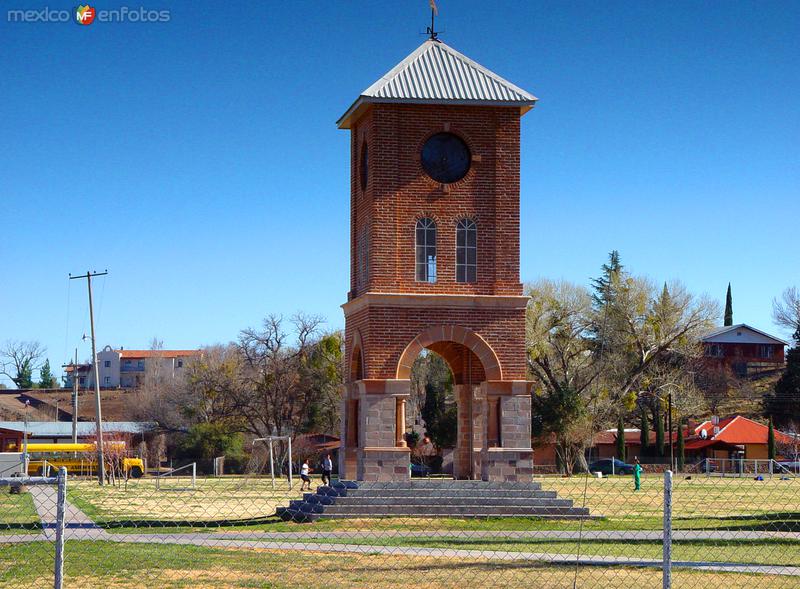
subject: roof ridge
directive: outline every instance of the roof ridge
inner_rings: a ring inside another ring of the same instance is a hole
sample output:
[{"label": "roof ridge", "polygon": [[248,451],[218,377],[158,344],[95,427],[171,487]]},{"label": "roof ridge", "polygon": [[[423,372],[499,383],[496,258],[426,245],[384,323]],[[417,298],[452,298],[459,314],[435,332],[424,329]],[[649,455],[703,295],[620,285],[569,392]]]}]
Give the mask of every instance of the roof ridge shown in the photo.
[{"label": "roof ridge", "polygon": [[741,417],[743,417],[741,415],[737,414],[723,427],[722,427],[718,433],[712,435],[712,436],[715,440],[718,436],[722,435],[724,431],[734,423]]},{"label": "roof ridge", "polygon": [[721,335],[736,330],[734,329],[746,328],[770,339],[788,346],[788,342],[776,337],[745,323],[735,324],[735,325],[719,327],[705,334],[702,338],[703,340]]}]

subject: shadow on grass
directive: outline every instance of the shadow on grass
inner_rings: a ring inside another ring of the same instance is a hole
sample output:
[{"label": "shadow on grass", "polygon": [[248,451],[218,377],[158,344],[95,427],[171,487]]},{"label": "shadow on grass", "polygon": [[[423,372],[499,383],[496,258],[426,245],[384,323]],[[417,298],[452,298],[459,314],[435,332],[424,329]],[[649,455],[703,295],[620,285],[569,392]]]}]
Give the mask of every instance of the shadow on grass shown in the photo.
[{"label": "shadow on grass", "polygon": [[[702,518],[680,517],[673,517],[674,529],[680,530],[685,529],[693,529],[697,530],[710,529],[733,531],[759,531],[782,532],[800,532],[800,512],[793,511],[746,515],[702,516]],[[696,527],[692,526],[684,527],[679,524],[684,523],[692,523],[698,519],[710,522],[720,522],[720,525],[707,526],[701,525]],[[731,522],[727,526],[724,522]]]},{"label": "shadow on grass", "polygon": [[43,526],[40,522],[18,523],[4,523],[0,522],[0,533],[4,530],[42,530]]},{"label": "shadow on grass", "polygon": [[107,529],[130,528],[208,528],[212,529],[217,528],[254,526],[280,523],[283,521],[273,516],[266,516],[257,518],[235,519],[205,520],[166,520],[144,519],[135,520],[133,519],[96,521],[96,526]]}]

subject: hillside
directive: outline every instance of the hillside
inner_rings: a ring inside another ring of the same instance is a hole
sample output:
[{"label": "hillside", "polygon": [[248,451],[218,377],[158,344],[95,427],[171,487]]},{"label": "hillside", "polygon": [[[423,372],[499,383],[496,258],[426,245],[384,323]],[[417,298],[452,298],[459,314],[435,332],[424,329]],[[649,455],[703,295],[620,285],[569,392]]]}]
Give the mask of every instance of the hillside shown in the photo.
[{"label": "hillside", "polygon": [[[67,389],[40,390],[36,389],[27,391],[13,390],[0,390],[0,421],[23,421],[25,411],[25,399],[30,400],[31,405],[28,411],[28,419],[32,421],[54,421],[58,410],[58,421],[71,421],[72,417],[71,399],[72,391]],[[134,392],[118,389],[101,390],[101,398],[103,419],[109,421],[134,421],[133,410],[135,406]],[[84,390],[79,392],[78,405],[78,419],[82,421],[95,420],[95,399],[93,391]]]}]

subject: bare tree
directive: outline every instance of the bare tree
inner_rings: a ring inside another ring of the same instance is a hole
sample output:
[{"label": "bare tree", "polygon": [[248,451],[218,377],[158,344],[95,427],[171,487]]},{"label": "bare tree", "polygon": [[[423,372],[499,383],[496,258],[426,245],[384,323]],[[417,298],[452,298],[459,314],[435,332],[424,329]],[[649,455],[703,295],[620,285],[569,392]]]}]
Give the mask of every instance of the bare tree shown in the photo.
[{"label": "bare tree", "polygon": [[22,341],[8,340],[0,350],[0,373],[11,379],[18,388],[30,388],[32,384],[32,372],[37,369],[39,361],[43,358],[46,352],[46,348],[36,341]]},{"label": "bare tree", "polygon": [[165,358],[159,356],[158,352],[163,350],[163,341],[153,338],[150,345],[150,349],[153,353],[146,359],[145,364],[143,378],[139,383],[135,392],[136,400],[134,414],[139,419],[157,422],[164,431],[186,431],[188,427],[188,420],[184,414],[183,408],[186,402],[187,391],[181,382],[176,382],[166,364]]},{"label": "bare tree", "polygon": [[179,396],[183,406],[183,414],[194,422],[226,422],[232,430],[241,429],[242,415],[246,406],[243,402],[244,397],[239,393],[242,388],[242,362],[236,346],[232,344],[211,346],[204,348],[200,357],[190,360],[185,368],[185,379],[182,385],[185,392]]},{"label": "bare tree", "polygon": [[243,409],[243,417],[248,431],[257,436],[280,435],[294,435],[299,432],[307,411],[312,401],[306,377],[306,363],[318,338],[318,332],[322,321],[320,317],[298,314],[290,320],[294,335],[292,340],[286,331],[284,321],[280,316],[270,315],[264,320],[260,329],[246,329],[241,332],[237,346],[242,359],[242,387],[236,401]]},{"label": "bare tree", "polygon": [[793,334],[800,331],[800,290],[796,287],[790,287],[783,292],[780,298],[773,299],[773,319],[776,324],[789,330]]}]

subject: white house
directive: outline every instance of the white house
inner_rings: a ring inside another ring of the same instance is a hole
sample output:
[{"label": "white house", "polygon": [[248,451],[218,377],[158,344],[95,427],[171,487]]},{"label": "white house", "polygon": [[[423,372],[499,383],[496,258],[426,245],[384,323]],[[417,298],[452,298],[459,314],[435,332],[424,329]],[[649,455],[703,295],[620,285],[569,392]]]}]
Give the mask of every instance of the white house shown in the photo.
[{"label": "white house", "polygon": [[[188,361],[201,355],[201,350],[127,350],[123,348],[115,349],[110,346],[106,346],[97,353],[99,382],[102,388],[135,388],[143,383],[145,374],[148,370],[152,373],[157,370],[160,378],[174,379],[182,375]],[[79,381],[79,386],[89,388],[94,386],[94,373],[87,364],[84,370],[78,367]],[[69,370],[65,379],[65,387],[72,387],[72,374]]]}]

